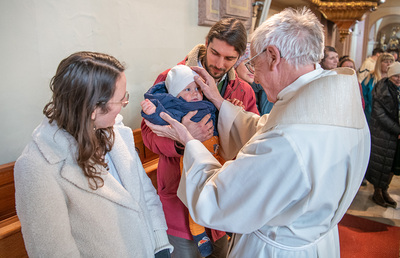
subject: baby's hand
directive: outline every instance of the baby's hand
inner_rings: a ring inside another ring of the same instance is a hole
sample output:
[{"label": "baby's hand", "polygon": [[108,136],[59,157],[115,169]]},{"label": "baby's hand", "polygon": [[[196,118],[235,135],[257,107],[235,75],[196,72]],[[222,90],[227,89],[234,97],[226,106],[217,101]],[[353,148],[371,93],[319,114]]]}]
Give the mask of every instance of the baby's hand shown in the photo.
[{"label": "baby's hand", "polygon": [[245,106],[244,107],[243,102],[237,99],[228,99],[226,100],[230,102],[234,105],[239,106],[243,108],[244,110]]},{"label": "baby's hand", "polygon": [[150,100],[146,99],[144,100],[140,103],[143,111],[145,114],[150,115],[154,113],[155,113],[156,109],[156,107]]}]

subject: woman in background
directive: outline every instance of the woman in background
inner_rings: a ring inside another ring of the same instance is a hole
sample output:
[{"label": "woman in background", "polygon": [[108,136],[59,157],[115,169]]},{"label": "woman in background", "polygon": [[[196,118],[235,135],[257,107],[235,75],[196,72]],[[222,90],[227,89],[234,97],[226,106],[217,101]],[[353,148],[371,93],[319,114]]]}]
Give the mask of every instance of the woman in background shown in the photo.
[{"label": "woman in background", "polygon": [[[350,69],[356,70],[355,67],[355,63],[353,59],[352,59],[348,56],[344,56],[339,59],[339,63],[338,67],[345,67],[352,68]],[[363,96],[362,87],[360,83],[359,82],[360,92],[362,103],[363,109],[365,109],[365,102]],[[363,181],[364,186],[366,182]]]},{"label": "woman in background", "polygon": [[326,70],[331,70],[337,68],[338,66],[339,57],[337,52],[335,48],[331,46],[325,46],[324,51],[324,56],[320,63],[321,67]]},{"label": "woman in background", "polygon": [[376,83],[383,78],[387,77],[388,66],[394,62],[394,58],[391,54],[387,53],[382,53],[378,58],[375,65],[374,71],[371,72],[361,83],[363,95],[365,103],[365,107],[364,111],[368,122],[369,122],[371,114],[372,108],[372,90]]},{"label": "woman in background", "polygon": [[397,207],[396,201],[391,198],[387,190],[394,174],[400,175],[400,123],[399,119],[400,91],[400,63],[396,62],[388,68],[388,78],[384,78],[378,82],[372,91],[372,111],[370,123],[371,141],[371,154],[369,163],[366,174],[366,179],[374,185],[374,193],[372,198],[375,203],[384,207]]},{"label": "woman in background", "polygon": [[33,138],[15,164],[16,209],[21,223],[25,246],[30,257],[168,257],[172,248],[165,233],[167,228],[160,200],[150,180],[145,173],[139,158],[135,150],[132,130],[122,124],[122,117],[117,113],[129,103],[129,95],[126,89],[126,79],[123,65],[112,56],[91,52],[78,52],[68,57],[61,62],[50,84],[53,95],[51,101],[45,106],[43,111],[45,118],[32,134]]},{"label": "woman in background", "polygon": [[250,69],[247,68],[246,64],[249,60],[250,56],[250,43],[247,43],[246,51],[238,60],[234,66],[238,77],[247,82],[252,88],[255,93],[256,99],[256,103],[260,116],[265,114],[269,114],[273,106],[273,103],[268,101],[267,96],[264,90],[261,85],[254,82],[254,72]]}]

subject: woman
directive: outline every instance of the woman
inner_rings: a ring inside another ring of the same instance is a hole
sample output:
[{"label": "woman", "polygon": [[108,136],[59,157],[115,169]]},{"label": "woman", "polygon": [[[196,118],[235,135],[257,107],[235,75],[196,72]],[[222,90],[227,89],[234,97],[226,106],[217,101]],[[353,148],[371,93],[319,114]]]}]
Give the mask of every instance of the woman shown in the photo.
[{"label": "woman", "polygon": [[273,103],[269,102],[266,94],[264,90],[261,85],[254,82],[254,75],[246,66],[246,62],[249,61],[250,55],[250,43],[247,43],[246,51],[239,59],[234,66],[234,67],[239,78],[240,78],[247,82],[252,88],[255,93],[256,99],[256,103],[260,116],[265,114],[269,114],[273,106]]},{"label": "woman", "polygon": [[378,58],[375,65],[374,71],[371,72],[361,83],[363,95],[365,103],[365,107],[364,111],[368,122],[369,122],[371,114],[372,106],[372,97],[371,93],[373,88],[376,84],[377,82],[383,78],[387,77],[387,72],[389,64],[390,65],[394,62],[394,58],[391,54],[387,53],[382,53]]},{"label": "woman", "polygon": [[338,64],[339,57],[337,52],[335,48],[331,46],[325,46],[324,51],[324,56],[320,63],[321,67],[326,70],[331,70],[337,68]]},{"label": "woman", "polygon": [[[340,58],[339,65],[338,67],[347,67],[352,69],[355,70],[355,63],[353,59],[352,59],[348,56],[344,56]],[[362,103],[363,109],[365,109],[365,102],[363,97],[362,88],[361,84],[359,82],[360,92]],[[367,183],[363,181],[364,186]]]},{"label": "woman", "polygon": [[86,52],[78,52],[68,57],[61,62],[51,82],[52,98],[43,111],[45,118],[32,134],[33,140],[25,149],[15,166],[16,209],[21,223],[26,249],[30,257],[169,257],[170,247],[166,233],[167,228],[160,201],[150,180],[146,175],[135,150],[132,130],[122,124],[122,117],[117,114],[129,103],[129,95],[126,91],[126,79],[123,66],[114,57],[100,53]]},{"label": "woman", "polygon": [[384,78],[378,82],[372,91],[373,104],[370,123],[371,141],[371,154],[366,176],[367,180],[374,185],[374,193],[372,198],[374,202],[383,207],[391,207],[396,208],[397,204],[390,196],[387,191],[389,185],[393,176],[393,172],[398,173],[398,164],[400,161],[399,152],[397,152],[400,136],[399,110],[400,84],[400,63],[396,61],[393,65],[389,66],[388,73],[389,78]]},{"label": "woman", "polygon": [[355,70],[355,64],[354,60],[349,57],[350,56],[343,56],[339,59],[339,63],[338,67],[347,67],[352,69]]}]

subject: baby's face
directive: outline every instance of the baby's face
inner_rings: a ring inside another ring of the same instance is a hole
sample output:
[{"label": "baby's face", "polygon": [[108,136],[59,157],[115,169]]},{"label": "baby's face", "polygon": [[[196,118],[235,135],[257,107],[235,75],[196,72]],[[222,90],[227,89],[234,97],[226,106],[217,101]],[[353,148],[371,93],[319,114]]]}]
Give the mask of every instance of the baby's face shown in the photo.
[{"label": "baby's face", "polygon": [[193,81],[193,82],[187,85],[177,96],[178,98],[181,97],[188,102],[192,102],[199,101],[203,100],[203,94],[201,90],[200,86],[197,85],[195,81]]}]

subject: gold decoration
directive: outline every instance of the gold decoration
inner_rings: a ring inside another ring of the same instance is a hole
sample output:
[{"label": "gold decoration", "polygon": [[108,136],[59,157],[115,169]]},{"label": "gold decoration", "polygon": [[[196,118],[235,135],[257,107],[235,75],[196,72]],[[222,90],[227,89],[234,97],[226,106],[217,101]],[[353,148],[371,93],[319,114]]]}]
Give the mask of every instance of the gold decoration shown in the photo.
[{"label": "gold decoration", "polygon": [[340,42],[343,42],[350,33],[350,27],[354,24],[356,20],[361,20],[362,16],[367,12],[371,10],[375,10],[378,6],[380,2],[379,0],[362,1],[352,0],[332,0],[328,1],[324,0],[309,0],[323,15],[326,19],[330,20],[335,23],[339,30],[340,36]]}]

